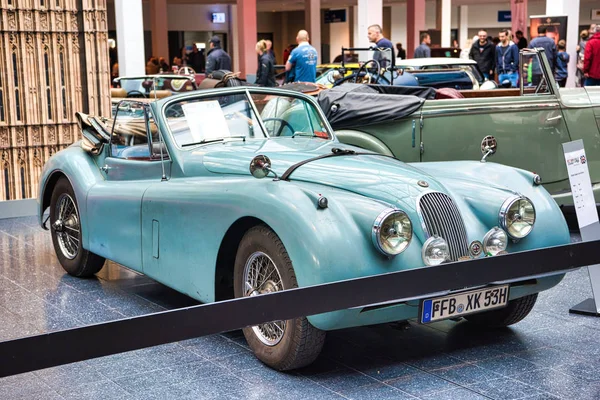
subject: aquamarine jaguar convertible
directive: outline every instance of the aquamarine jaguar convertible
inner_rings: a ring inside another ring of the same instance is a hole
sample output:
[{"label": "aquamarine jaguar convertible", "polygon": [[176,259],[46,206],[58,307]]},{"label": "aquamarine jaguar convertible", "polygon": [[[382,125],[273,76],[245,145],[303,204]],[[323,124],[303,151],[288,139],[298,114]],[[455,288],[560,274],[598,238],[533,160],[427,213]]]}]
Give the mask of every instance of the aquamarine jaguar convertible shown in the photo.
[{"label": "aquamarine jaguar convertible", "polygon": [[[108,259],[140,272],[204,303],[432,265],[431,280],[443,263],[569,243],[569,234],[562,214],[534,173],[488,162],[451,162],[410,164],[338,142],[316,101],[306,95],[284,90],[239,87],[177,95],[154,102],[122,101],[113,120],[78,114],[84,139],[53,156],[44,167],[39,200],[39,223],[49,227],[58,259],[69,274],[83,277],[95,274]],[[531,311],[539,292],[555,286],[564,275],[556,275],[473,288],[448,288],[448,292],[406,302],[345,310],[244,328],[246,339],[259,359],[276,369],[285,370],[307,365],[315,359],[323,346],[326,330],[418,318],[420,324],[465,316],[470,322],[502,327],[519,321]],[[468,297],[481,299],[470,307],[446,307],[451,299],[459,303]],[[49,208],[49,223],[43,214]]]}]

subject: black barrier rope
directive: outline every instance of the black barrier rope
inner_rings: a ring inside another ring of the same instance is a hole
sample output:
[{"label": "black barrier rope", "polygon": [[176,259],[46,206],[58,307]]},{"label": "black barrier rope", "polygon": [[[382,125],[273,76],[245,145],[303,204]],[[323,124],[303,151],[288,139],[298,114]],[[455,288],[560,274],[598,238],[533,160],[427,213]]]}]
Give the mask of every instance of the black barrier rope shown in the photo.
[{"label": "black barrier rope", "polygon": [[404,299],[423,297],[448,290],[474,287],[491,283],[519,280],[564,272],[582,266],[600,264],[599,240],[553,247],[415,269],[294,289],[251,297],[247,297],[163,312],[7,341],[0,342],[0,377],[12,375],[55,366],[232,330],[278,320],[285,320],[310,315]]}]

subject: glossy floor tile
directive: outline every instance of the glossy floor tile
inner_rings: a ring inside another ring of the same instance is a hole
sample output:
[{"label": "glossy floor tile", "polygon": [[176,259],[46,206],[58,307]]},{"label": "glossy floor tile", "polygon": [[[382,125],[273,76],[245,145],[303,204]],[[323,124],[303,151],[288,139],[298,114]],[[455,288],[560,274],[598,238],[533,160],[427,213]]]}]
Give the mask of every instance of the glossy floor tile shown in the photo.
[{"label": "glossy floor tile", "polygon": [[[568,308],[592,295],[587,270],[581,269],[568,275],[559,286],[540,295],[537,305],[528,318],[510,328],[493,331],[478,330],[464,322],[444,321],[425,326],[413,322],[346,329],[329,333],[321,357],[312,365],[289,374],[272,371],[253,357],[240,331],[198,338],[9,377],[0,379],[0,399],[343,399],[453,399],[566,399],[589,400],[600,399],[600,319],[569,314]],[[65,274],[55,257],[49,233],[39,229],[35,218],[0,219],[0,341],[193,305],[198,302],[114,263],[109,263],[94,279],[78,279]],[[573,234],[573,241],[581,240]]]}]

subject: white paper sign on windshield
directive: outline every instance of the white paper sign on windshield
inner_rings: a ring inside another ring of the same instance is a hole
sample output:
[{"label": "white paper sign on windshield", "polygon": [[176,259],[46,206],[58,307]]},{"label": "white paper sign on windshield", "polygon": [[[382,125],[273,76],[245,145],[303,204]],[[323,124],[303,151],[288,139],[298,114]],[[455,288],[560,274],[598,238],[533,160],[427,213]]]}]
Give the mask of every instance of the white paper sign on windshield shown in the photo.
[{"label": "white paper sign on windshield", "polygon": [[584,149],[580,149],[572,152],[565,153],[565,158],[575,207],[577,215],[578,223],[580,228],[598,222],[599,220],[590,177],[587,160]]},{"label": "white paper sign on windshield", "polygon": [[228,125],[218,100],[212,100],[210,101],[200,101],[191,103],[183,104],[182,107],[194,142],[199,142],[203,140],[208,140],[218,138],[229,137],[230,133]]}]

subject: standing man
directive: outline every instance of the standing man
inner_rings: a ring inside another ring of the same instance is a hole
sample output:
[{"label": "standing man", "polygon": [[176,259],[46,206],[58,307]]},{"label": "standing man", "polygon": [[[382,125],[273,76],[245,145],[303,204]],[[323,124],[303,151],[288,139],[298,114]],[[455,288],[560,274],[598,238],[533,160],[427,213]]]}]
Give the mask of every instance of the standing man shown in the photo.
[{"label": "standing man", "polygon": [[527,48],[528,41],[527,40],[524,36],[522,31],[518,30],[515,34],[516,34],[517,43],[516,43],[519,49],[520,50],[526,48]]},{"label": "standing man", "polygon": [[595,32],[594,33],[585,46],[584,63],[583,71],[585,79],[584,86],[600,86],[600,28],[597,26],[594,27]]},{"label": "standing man", "polygon": [[406,50],[402,47],[402,43],[398,43],[400,42],[396,43],[397,54],[397,58],[400,60],[402,60],[406,59]]},{"label": "standing man", "polygon": [[220,44],[220,40],[218,36],[213,36],[209,43],[210,49],[207,54],[206,67],[206,76],[217,70],[226,70],[231,71],[232,69],[230,56],[221,48]]},{"label": "standing man", "polygon": [[384,68],[391,66],[391,60],[393,60],[395,56],[392,42],[383,36],[381,25],[375,24],[368,27],[368,33],[367,31],[368,38],[371,43],[375,43],[377,48],[382,50],[375,50],[373,57],[374,60],[378,61],[381,67]]},{"label": "standing man", "polygon": [[[531,40],[529,47],[532,49],[542,47],[540,48],[544,48],[546,56],[549,62],[552,74],[554,73],[556,65],[556,61],[557,51],[556,44],[554,40],[546,36],[547,26],[539,25],[537,29],[538,33],[538,37]],[[534,64],[533,68],[534,68],[533,74],[536,75],[536,67]]]},{"label": "standing man", "polygon": [[492,42],[488,41],[486,30],[480,30],[478,33],[478,40],[473,44],[469,53],[469,58],[476,61],[480,71],[481,71],[486,79],[492,79],[495,70],[496,50]]},{"label": "standing man", "polygon": [[431,42],[430,34],[426,33],[422,33],[420,36],[421,43],[415,50],[414,54],[414,58],[427,58],[431,57],[431,51],[429,46]]},{"label": "standing man", "polygon": [[502,85],[505,80],[509,81],[512,87],[518,87],[519,54],[518,47],[510,41],[510,37],[507,30],[505,29],[500,31],[499,36],[500,42],[496,47],[496,62],[498,78],[498,82]]},{"label": "standing man", "polygon": [[310,45],[308,32],[305,30],[300,30],[297,35],[296,39],[298,46],[292,50],[289,59],[287,60],[285,68],[286,72],[292,71],[293,78],[288,78],[289,81],[296,82],[316,82],[316,70],[318,54],[315,48]]}]

